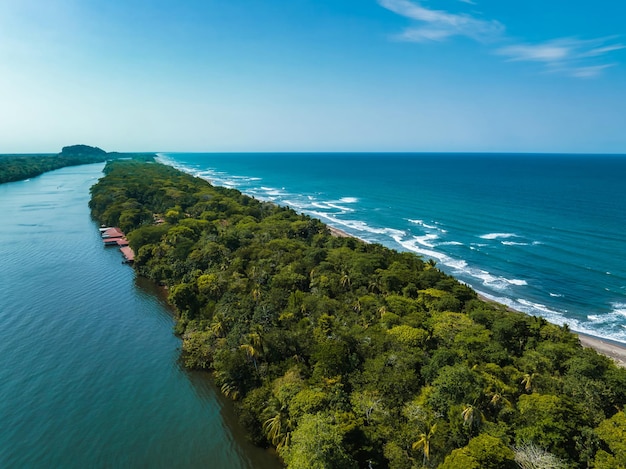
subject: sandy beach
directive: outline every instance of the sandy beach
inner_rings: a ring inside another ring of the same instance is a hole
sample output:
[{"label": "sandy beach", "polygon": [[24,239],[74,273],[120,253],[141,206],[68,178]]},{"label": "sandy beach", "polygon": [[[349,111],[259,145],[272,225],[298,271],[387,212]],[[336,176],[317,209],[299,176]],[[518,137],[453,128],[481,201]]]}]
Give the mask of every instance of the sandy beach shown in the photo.
[{"label": "sandy beach", "polygon": [[583,347],[587,347],[595,349],[596,351],[613,359],[617,365],[626,368],[626,345],[588,335],[587,334],[577,333],[580,341]]},{"label": "sandy beach", "polygon": [[334,227],[329,225],[327,225],[331,234],[332,235],[336,237],[353,237],[353,236],[340,229]]}]

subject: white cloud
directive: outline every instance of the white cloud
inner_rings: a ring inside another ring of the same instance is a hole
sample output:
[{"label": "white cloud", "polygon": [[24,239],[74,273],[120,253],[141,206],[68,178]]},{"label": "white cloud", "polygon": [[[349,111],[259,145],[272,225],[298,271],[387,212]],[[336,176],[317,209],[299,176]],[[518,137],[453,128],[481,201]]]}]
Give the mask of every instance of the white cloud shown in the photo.
[{"label": "white cloud", "polygon": [[607,64],[595,66],[583,67],[579,67],[571,70],[571,75],[578,78],[593,78],[599,76],[606,69],[614,66],[618,64],[613,63],[611,64]]},{"label": "white cloud", "polygon": [[618,43],[610,43],[614,37],[589,40],[582,40],[574,38],[562,38],[535,44],[519,44],[498,48],[495,53],[507,57],[511,61],[524,61],[541,63],[548,72],[559,73],[578,78],[590,78],[599,76],[606,69],[615,65],[615,63],[598,63],[609,53],[626,48],[626,46]]},{"label": "white cloud", "polygon": [[452,13],[442,10],[435,10],[424,7],[419,3],[406,0],[378,0],[381,6],[395,13],[417,22],[418,24],[407,29],[398,37],[403,40],[416,42],[435,41],[441,41],[453,36],[464,36],[482,42],[487,42],[499,37],[504,32],[504,27],[500,22],[493,20],[484,20],[468,14]]},{"label": "white cloud", "polygon": [[611,45],[607,46],[594,48],[583,54],[581,54],[581,57],[594,57],[603,55],[607,53],[619,50],[626,48],[626,45],[620,44]]},{"label": "white cloud", "polygon": [[[603,71],[618,64],[606,62],[607,55],[626,48],[626,45],[616,42],[616,36],[585,40],[573,38],[561,38],[539,43],[518,43],[500,47],[494,51],[498,55],[507,57],[509,61],[517,61],[534,62],[542,65],[545,70],[551,73],[557,73],[577,78],[592,78],[601,75]],[[423,6],[421,0],[377,0],[381,6],[399,15],[409,19],[416,23],[395,37],[401,40],[416,42],[440,42],[455,36],[464,36],[480,42],[495,42],[504,43],[512,41],[504,35],[505,26],[497,20],[491,20],[470,14],[431,9]],[[475,5],[474,0],[457,0],[470,5]]]},{"label": "white cloud", "polygon": [[508,56],[513,61],[535,61],[551,63],[557,61],[561,61],[567,58],[571,54],[571,49],[568,45],[560,44],[558,40],[548,43],[531,45],[529,44],[522,44],[500,48],[496,52],[500,55]]}]

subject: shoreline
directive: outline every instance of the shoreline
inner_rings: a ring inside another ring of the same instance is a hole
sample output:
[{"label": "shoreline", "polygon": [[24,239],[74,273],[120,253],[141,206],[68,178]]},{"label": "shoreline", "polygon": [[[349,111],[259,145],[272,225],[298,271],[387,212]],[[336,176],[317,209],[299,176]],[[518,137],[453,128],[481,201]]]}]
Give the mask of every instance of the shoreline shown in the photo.
[{"label": "shoreline", "polygon": [[[597,352],[613,360],[617,365],[626,369],[626,344],[624,344],[600,337],[571,330],[579,339],[581,346],[594,349]],[[364,241],[357,236],[351,234],[326,222],[322,221],[328,228],[332,236],[343,238],[355,238]],[[530,314],[513,309],[508,306],[488,298],[478,293],[478,299],[504,307],[511,311],[527,315]],[[164,162],[161,154],[157,153],[156,159],[159,163],[174,167],[170,162]],[[201,178],[206,180],[210,183],[213,184],[208,178]],[[182,171],[192,174],[190,171],[184,170]]]},{"label": "shoreline", "polygon": [[[619,367],[626,368],[626,345],[612,340],[592,335],[571,330],[571,332],[577,336],[582,347],[594,349],[596,352],[609,358]],[[343,230],[326,223],[325,223],[331,234],[336,237],[348,237],[359,238],[348,233]],[[481,294],[477,293],[480,300],[501,306],[512,312],[528,315],[529,314],[514,309],[508,306],[488,298]]]},{"label": "shoreline", "polygon": [[588,348],[593,348],[597,352],[610,358],[619,366],[626,369],[626,347],[620,343],[579,332],[572,332],[577,335],[582,346]]},{"label": "shoreline", "polygon": [[[577,336],[582,347],[594,349],[596,352],[609,358],[619,367],[626,368],[626,345],[612,340],[584,333],[571,330],[571,332]],[[528,314],[514,309],[508,306],[488,298],[481,294],[477,293],[480,300],[501,306],[512,312],[528,315]],[[338,237],[350,237],[359,238],[326,223],[332,235]]]},{"label": "shoreline", "polygon": [[[619,367],[626,368],[626,345],[607,339],[576,331],[570,329],[571,332],[577,336],[582,347],[594,349],[596,352],[609,358]],[[529,314],[514,309],[506,305],[501,304],[482,295],[478,294],[479,299],[488,303],[495,304],[503,307],[510,311],[527,315]]]},{"label": "shoreline", "polygon": [[330,225],[326,222],[325,224],[328,228],[332,236],[344,238],[353,238],[358,239],[358,238],[340,229]]}]

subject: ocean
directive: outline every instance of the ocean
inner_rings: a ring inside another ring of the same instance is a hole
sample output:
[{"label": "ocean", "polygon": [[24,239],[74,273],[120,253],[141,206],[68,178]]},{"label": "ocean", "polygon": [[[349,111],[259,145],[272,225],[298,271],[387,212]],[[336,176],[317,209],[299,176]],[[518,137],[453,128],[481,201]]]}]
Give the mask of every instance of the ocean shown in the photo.
[{"label": "ocean", "polygon": [[235,188],[258,199],[272,201],[315,217],[366,241],[412,252],[436,261],[439,268],[471,286],[480,294],[525,313],[542,316],[556,324],[567,324],[573,330],[626,344],[626,156],[588,155],[493,154],[275,153],[161,153],[160,161],[206,179],[217,185]]}]

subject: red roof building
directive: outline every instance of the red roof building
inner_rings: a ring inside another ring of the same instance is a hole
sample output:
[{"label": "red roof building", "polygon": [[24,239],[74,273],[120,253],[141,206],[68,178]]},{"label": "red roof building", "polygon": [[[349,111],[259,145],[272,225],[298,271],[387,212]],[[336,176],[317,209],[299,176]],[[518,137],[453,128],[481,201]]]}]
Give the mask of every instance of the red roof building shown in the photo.
[{"label": "red roof building", "polygon": [[116,237],[114,238],[103,238],[103,244],[106,246],[115,245],[119,245],[118,242],[120,240],[124,238]]},{"label": "red roof building", "polygon": [[133,262],[134,260],[135,255],[133,251],[130,247],[126,246],[127,247],[121,247],[120,250],[123,254],[127,262]]},{"label": "red roof building", "polygon": [[117,238],[124,237],[125,235],[119,228],[115,227],[114,228],[110,228],[105,231],[102,232],[102,238]]}]

